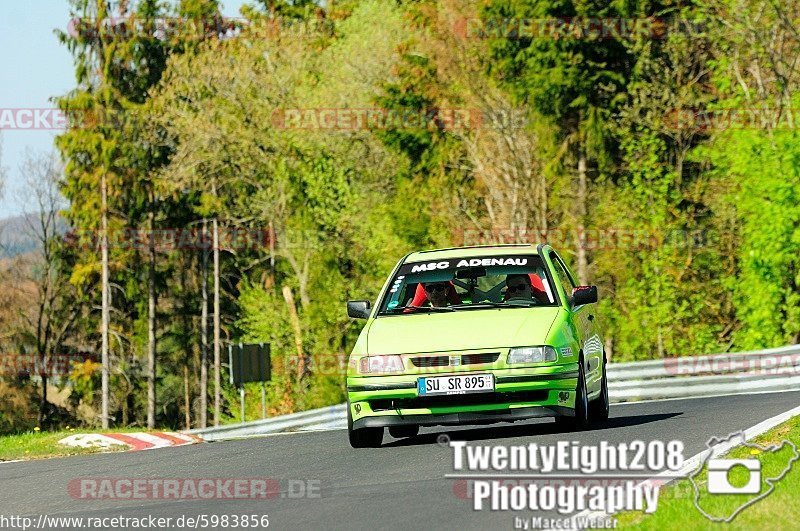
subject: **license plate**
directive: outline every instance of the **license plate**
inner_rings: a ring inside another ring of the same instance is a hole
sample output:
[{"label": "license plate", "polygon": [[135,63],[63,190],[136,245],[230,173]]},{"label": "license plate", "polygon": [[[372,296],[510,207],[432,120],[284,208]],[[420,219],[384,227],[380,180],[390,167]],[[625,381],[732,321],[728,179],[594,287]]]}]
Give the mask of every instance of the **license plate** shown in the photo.
[{"label": "license plate", "polygon": [[418,380],[418,395],[422,396],[445,395],[452,395],[472,393],[490,392],[494,392],[494,376],[491,374],[466,374],[462,375],[443,376],[420,378]]}]

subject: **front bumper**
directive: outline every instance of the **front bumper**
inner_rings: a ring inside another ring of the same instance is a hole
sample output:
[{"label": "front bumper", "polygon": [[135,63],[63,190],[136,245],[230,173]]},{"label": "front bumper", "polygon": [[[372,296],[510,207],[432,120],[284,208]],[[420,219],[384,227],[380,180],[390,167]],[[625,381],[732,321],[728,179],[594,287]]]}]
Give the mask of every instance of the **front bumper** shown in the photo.
[{"label": "front bumper", "polygon": [[526,419],[559,416],[574,416],[574,410],[563,406],[536,406],[528,407],[511,408],[505,411],[500,410],[442,414],[424,414],[367,416],[353,421],[354,429],[369,427],[386,427],[408,425],[428,426],[449,425],[486,424],[501,422],[513,422]]},{"label": "front bumper", "polygon": [[[577,363],[540,367],[491,369],[478,367],[431,374],[414,374],[391,376],[352,376],[347,378],[348,403],[353,421],[353,428],[416,425],[426,426],[510,422],[532,418],[563,415],[573,416],[578,374]],[[490,373],[495,376],[495,392],[426,397],[417,395],[417,379],[426,376],[445,376],[451,374]]]}]

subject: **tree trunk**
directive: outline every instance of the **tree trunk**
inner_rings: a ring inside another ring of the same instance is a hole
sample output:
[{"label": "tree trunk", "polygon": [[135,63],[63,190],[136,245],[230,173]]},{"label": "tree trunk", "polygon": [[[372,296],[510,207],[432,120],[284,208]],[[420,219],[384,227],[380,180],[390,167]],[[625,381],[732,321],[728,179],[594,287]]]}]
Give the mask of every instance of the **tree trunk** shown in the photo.
[{"label": "tree trunk", "polygon": [[128,426],[129,422],[129,413],[131,394],[130,384],[126,382],[124,397],[121,401],[121,410],[122,426]]},{"label": "tree trunk", "polygon": [[302,342],[302,336],[301,327],[294,300],[291,288],[285,285],[282,289],[282,293],[288,308],[290,319],[294,332],[298,363],[297,370],[297,382],[301,381],[306,371],[305,357],[303,353]]},{"label": "tree trunk", "polygon": [[[202,251],[201,265],[202,269],[201,274],[201,280],[202,284],[201,288],[202,298],[201,321],[201,355],[200,378],[200,427],[203,428],[207,427],[208,392],[208,293],[208,253],[205,247]],[[207,234],[207,224],[204,220],[203,228],[204,242]]]},{"label": "tree trunk", "polygon": [[149,256],[148,283],[148,346],[147,395],[148,399],[147,410],[147,427],[151,429],[155,428],[156,394],[156,290],[155,282],[156,268],[155,233],[155,212],[154,197],[151,196],[151,206],[149,214],[150,221]]},{"label": "tree trunk", "polygon": [[45,364],[40,372],[42,391],[37,424],[38,424],[41,428],[47,419],[48,406],[47,389],[48,382],[47,371],[47,365]]},{"label": "tree trunk", "polygon": [[102,391],[101,424],[103,429],[107,429],[109,425],[109,316],[110,293],[109,287],[108,240],[107,186],[106,172],[101,174],[101,289],[102,293],[101,326],[101,361],[102,365],[101,382]]},{"label": "tree trunk", "polygon": [[184,411],[185,429],[191,429],[192,402],[190,380],[190,375],[193,358],[196,353],[191,340],[193,330],[191,324],[191,312],[187,301],[190,290],[188,283],[188,276],[191,274],[190,267],[193,261],[193,256],[187,255],[181,260],[180,287],[181,293],[183,294],[180,314],[181,324],[181,335],[184,354],[183,374],[184,384]]},{"label": "tree trunk", "polygon": [[215,392],[214,401],[214,426],[219,425],[220,421],[221,383],[221,358],[220,331],[220,277],[219,244],[219,231],[217,217],[212,221],[213,239],[213,260],[214,274],[213,308],[214,360],[214,388]]},{"label": "tree trunk", "polygon": [[585,151],[580,143],[578,146],[578,190],[577,194],[578,220],[577,257],[577,270],[579,285],[588,285],[588,261],[586,249],[586,234],[585,234],[587,210],[587,160]]},{"label": "tree trunk", "polygon": [[604,351],[606,356],[606,360],[610,362],[614,354],[614,340],[612,335],[608,334],[606,337],[604,344]]},{"label": "tree trunk", "polygon": [[185,429],[187,430],[191,429],[191,400],[190,393],[188,357],[184,365],[184,369],[183,373],[184,379],[184,384],[185,422]]},{"label": "tree trunk", "polygon": [[[43,322],[46,304],[40,304],[37,322],[37,351],[39,364],[38,371],[41,381],[42,388],[37,422],[38,426],[43,427],[47,416],[47,376],[49,365],[49,360],[47,354],[47,343],[43,329]],[[45,276],[50,274],[50,264],[45,254],[46,268]]]}]

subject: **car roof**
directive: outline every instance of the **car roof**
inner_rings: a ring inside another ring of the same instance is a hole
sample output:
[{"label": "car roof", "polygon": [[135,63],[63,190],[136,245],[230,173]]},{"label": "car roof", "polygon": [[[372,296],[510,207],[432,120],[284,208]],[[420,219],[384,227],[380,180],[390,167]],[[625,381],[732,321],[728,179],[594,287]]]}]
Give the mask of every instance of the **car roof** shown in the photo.
[{"label": "car roof", "polygon": [[538,254],[537,249],[537,244],[504,244],[502,245],[492,245],[459,247],[419,251],[412,253],[405,259],[404,263],[426,262],[441,259],[462,258],[501,255],[523,255]]}]

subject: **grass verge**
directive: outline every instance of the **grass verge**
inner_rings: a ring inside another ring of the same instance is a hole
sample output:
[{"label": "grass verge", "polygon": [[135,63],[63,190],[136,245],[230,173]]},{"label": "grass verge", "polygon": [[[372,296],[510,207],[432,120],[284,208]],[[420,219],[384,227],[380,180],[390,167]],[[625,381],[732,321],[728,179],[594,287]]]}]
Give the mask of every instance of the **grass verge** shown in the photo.
[{"label": "grass verge", "polygon": [[[662,489],[656,512],[650,515],[639,512],[627,512],[616,515],[620,527],[644,529],[708,529],[741,530],[764,529],[795,529],[800,518],[800,506],[797,502],[800,497],[800,460],[793,463],[789,472],[774,485],[774,490],[766,496],[740,511],[730,523],[716,523],[703,516],[694,503],[695,491],[691,481],[686,479]],[[750,459],[755,457],[761,464],[761,494],[770,489],[765,478],[778,477],[794,454],[790,446],[784,444],[779,451],[763,452],[743,445],[733,449],[723,458],[738,459]],[[706,490],[708,483],[707,470],[705,466],[701,473],[695,478],[700,492],[699,505],[710,515],[724,518],[758,495],[709,494]],[[762,446],[779,445],[785,440],[791,441],[800,450],[800,415],[750,441]],[[746,484],[749,474],[742,466],[731,470],[726,477],[733,486],[740,487]]]},{"label": "grass verge", "polygon": [[106,433],[110,431],[123,433],[143,430],[120,429],[116,428],[112,430],[96,431],[89,430],[48,432],[41,432],[35,431],[19,434],[0,436],[0,461],[39,459],[53,457],[58,457],[125,450],[129,447],[122,445],[111,449],[70,447],[58,444],[58,441],[68,436],[78,433]]}]

